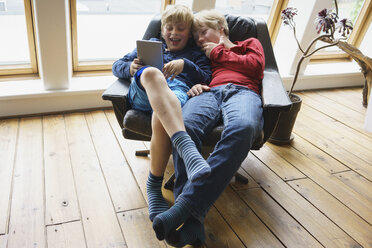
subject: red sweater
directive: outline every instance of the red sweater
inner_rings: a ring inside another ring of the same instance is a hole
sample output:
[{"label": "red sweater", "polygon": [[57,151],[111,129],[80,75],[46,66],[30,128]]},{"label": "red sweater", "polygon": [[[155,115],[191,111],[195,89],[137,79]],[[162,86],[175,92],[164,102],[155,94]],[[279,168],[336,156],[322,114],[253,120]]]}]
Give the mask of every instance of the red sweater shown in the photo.
[{"label": "red sweater", "polygon": [[260,42],[255,38],[246,39],[248,40],[235,42],[236,45],[230,49],[226,49],[222,44],[216,47],[211,51],[210,55],[212,74],[212,80],[209,86],[214,87],[231,83],[248,87],[260,95],[260,91],[263,77],[263,73],[265,66],[265,60],[263,48]]}]

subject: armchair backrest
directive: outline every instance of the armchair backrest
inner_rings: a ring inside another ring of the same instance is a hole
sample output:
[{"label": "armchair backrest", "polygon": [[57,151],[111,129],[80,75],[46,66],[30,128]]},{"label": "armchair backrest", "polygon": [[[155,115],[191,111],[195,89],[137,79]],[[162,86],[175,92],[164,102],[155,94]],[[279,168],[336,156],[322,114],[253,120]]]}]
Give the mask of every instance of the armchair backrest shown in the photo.
[{"label": "armchair backrest", "polygon": [[[271,41],[266,25],[265,21],[261,19],[253,19],[255,18],[237,16],[225,14],[229,29],[229,37],[231,41],[240,41],[245,40],[251,37],[257,38],[261,43],[264,49],[265,57],[265,69],[269,68],[272,69],[277,70],[277,66],[273,52]],[[143,38],[147,40],[151,38],[160,38],[161,34],[161,19],[159,15],[153,18],[148,26]]]}]

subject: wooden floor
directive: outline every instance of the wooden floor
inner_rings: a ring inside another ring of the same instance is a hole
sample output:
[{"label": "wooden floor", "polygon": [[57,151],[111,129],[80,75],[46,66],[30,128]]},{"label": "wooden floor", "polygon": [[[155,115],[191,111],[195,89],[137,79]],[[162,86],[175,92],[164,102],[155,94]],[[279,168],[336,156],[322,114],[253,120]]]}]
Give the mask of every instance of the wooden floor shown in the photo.
[{"label": "wooden floor", "polygon": [[[0,120],[0,248],[53,247],[89,248],[118,247],[138,248],[170,247],[156,240],[148,218],[145,187],[149,166],[149,158],[134,157],[134,151],[149,146],[141,142],[124,140],[112,110]],[[300,93],[303,103],[295,127],[295,139],[291,146],[280,147],[267,143],[261,150],[250,153],[242,165],[241,172],[250,177],[248,186],[232,182],[211,209],[206,219],[206,246],[210,248],[230,247],[234,248],[245,247],[296,247],[372,247],[372,134],[363,130],[366,109],[362,107],[361,89],[339,89]],[[173,201],[171,191],[163,190],[164,194],[169,201]]]}]

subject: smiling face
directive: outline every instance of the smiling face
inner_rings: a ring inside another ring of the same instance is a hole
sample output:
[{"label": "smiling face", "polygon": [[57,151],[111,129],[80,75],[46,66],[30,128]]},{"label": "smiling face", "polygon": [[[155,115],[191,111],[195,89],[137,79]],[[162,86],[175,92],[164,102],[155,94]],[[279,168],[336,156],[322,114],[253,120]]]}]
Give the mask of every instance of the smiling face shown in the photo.
[{"label": "smiling face", "polygon": [[194,30],[193,35],[196,43],[200,48],[204,43],[208,42],[212,42],[218,44],[220,39],[220,36],[224,33],[222,32],[206,26],[201,26],[196,30]]},{"label": "smiling face", "polygon": [[171,51],[178,51],[182,50],[186,47],[188,40],[191,36],[191,30],[190,25],[186,25],[188,24],[182,22],[178,23],[168,23],[163,26],[162,30],[162,34],[163,38],[165,41],[170,52]]}]

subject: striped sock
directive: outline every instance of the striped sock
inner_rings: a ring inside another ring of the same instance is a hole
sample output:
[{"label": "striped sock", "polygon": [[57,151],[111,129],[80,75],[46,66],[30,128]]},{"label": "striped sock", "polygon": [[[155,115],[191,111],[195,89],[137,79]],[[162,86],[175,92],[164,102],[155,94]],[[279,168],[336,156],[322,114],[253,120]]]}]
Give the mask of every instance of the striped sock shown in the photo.
[{"label": "striped sock", "polygon": [[172,232],[167,236],[166,240],[169,245],[177,247],[184,247],[184,246],[189,244],[194,245],[200,245],[204,243],[205,241],[205,236],[204,225],[196,219],[195,218],[191,216],[184,224],[179,230]]},{"label": "striped sock", "polygon": [[147,191],[149,210],[149,217],[152,222],[155,217],[155,216],[159,214],[164,212],[169,209],[169,205],[168,204],[165,200],[162,194],[161,190],[163,178],[163,176],[160,177],[154,176],[150,171],[146,185],[147,187]]},{"label": "striped sock", "polygon": [[177,150],[180,156],[183,160],[185,164],[187,175],[189,180],[193,182],[204,178],[209,176],[211,172],[211,168],[201,155],[197,149],[194,143],[188,134],[184,131],[179,131],[174,134],[171,138],[173,145]]},{"label": "striped sock", "polygon": [[189,218],[191,214],[185,206],[179,202],[175,202],[177,203],[174,205],[168,210],[156,216],[153,221],[153,228],[155,232],[157,237],[159,240],[163,240],[171,231],[174,231]]}]

